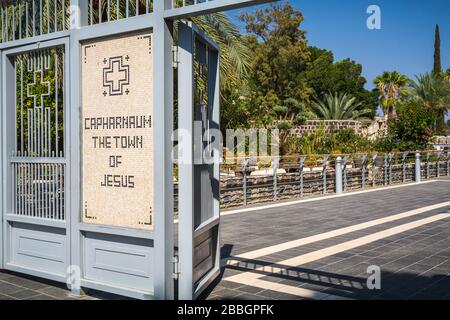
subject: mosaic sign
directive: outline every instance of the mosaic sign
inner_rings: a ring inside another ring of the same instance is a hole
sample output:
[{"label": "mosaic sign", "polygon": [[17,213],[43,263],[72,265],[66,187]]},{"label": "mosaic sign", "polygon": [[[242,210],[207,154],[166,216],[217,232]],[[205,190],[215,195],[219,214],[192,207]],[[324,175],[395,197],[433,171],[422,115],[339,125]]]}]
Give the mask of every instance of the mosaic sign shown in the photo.
[{"label": "mosaic sign", "polygon": [[132,228],[153,229],[153,129],[152,116],[153,112],[152,99],[153,86],[152,71],[152,34],[147,31],[116,37],[86,42],[82,44],[82,196],[82,222]]}]

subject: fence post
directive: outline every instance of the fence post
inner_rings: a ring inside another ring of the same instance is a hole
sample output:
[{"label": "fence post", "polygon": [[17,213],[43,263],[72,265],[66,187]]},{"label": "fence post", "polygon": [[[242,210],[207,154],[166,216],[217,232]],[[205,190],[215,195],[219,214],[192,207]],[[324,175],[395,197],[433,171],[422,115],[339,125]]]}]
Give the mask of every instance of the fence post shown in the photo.
[{"label": "fence post", "polygon": [[243,196],[244,206],[247,206],[247,178],[248,164],[249,160],[247,159],[246,158],[243,162]]},{"label": "fence post", "polygon": [[403,179],[403,183],[407,182],[406,181],[406,159],[409,153],[408,152],[404,152],[402,156],[402,169]]},{"label": "fence post", "polygon": [[415,155],[415,181],[416,183],[420,183],[421,181],[421,165],[420,154],[418,151]]},{"label": "fence post", "polygon": [[387,172],[388,168],[388,153],[385,153],[384,156],[384,185],[386,186],[388,182],[387,178],[388,170]]},{"label": "fence post", "polygon": [[393,155],[392,153],[388,153],[388,157],[389,169],[389,185],[391,185],[393,181],[392,178],[392,165]]},{"label": "fence post", "polygon": [[337,157],[336,161],[335,172],[335,190],[336,194],[341,194],[343,190],[342,175],[343,172],[342,167],[342,159],[341,157]]},{"label": "fence post", "polygon": [[273,196],[275,202],[277,199],[277,174],[279,158],[275,157],[273,159]]},{"label": "fence post", "polygon": [[326,194],[327,192],[327,174],[326,169],[327,165],[327,161],[329,157],[329,155],[324,155],[323,160],[323,168],[322,172],[323,178],[323,194]]},{"label": "fence post", "polygon": [[344,156],[343,160],[342,158],[343,166],[342,164],[343,178],[343,191],[347,191],[347,187],[348,183],[347,178],[347,163],[349,158],[348,154],[347,156]]},{"label": "fence post", "polygon": [[376,187],[376,162],[377,154],[375,154],[373,155],[372,172],[372,186],[375,187]]},{"label": "fence post", "polygon": [[450,176],[450,150],[447,154],[446,170],[446,175],[449,176]]},{"label": "fence post", "polygon": [[303,190],[304,180],[303,182],[304,177],[303,173],[304,167],[304,163],[306,159],[306,157],[301,155],[299,165],[300,184],[300,197],[303,197],[304,193],[303,194]]},{"label": "fence post", "polygon": [[366,188],[366,171],[367,155],[363,155],[361,159],[361,166],[362,164],[361,171],[361,186],[363,190]]},{"label": "fence post", "polygon": [[426,155],[426,178],[429,179],[430,179],[430,168],[429,161],[430,155],[428,152]]},{"label": "fence post", "polygon": [[440,176],[440,162],[441,152],[437,152],[436,154],[437,158],[436,163],[436,177],[439,178]]}]

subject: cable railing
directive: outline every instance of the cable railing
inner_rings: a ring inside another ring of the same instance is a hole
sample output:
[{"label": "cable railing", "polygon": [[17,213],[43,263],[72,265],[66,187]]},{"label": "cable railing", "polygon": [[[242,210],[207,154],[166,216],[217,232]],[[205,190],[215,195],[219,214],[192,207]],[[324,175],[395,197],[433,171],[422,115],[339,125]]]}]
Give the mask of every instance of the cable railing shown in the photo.
[{"label": "cable railing", "polygon": [[299,155],[275,157],[241,157],[225,158],[221,168],[221,177],[220,181],[221,189],[220,195],[222,208],[233,208],[279,201],[293,200],[336,193],[336,170],[337,160],[341,161],[342,171],[342,191],[347,192],[376,188],[393,185],[411,183],[416,181],[416,155],[419,154],[421,179],[435,179],[441,177],[450,177],[450,156],[449,152],[430,151],[418,152],[405,152],[338,154],[312,155]]},{"label": "cable railing", "polygon": [[446,152],[436,152],[432,153],[421,153],[421,176],[425,179],[429,179],[438,178],[444,176],[448,176],[450,171],[450,167],[449,154]]}]

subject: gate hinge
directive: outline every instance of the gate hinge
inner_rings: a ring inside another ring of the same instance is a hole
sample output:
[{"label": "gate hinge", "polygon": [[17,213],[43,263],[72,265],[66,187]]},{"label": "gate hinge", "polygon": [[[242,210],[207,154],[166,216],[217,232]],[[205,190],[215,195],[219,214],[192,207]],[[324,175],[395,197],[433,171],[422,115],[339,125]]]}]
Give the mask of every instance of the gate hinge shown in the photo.
[{"label": "gate hinge", "polygon": [[178,255],[175,255],[173,258],[173,277],[174,279],[178,279],[179,278],[180,270],[179,259]]},{"label": "gate hinge", "polygon": [[179,55],[179,53],[178,46],[173,46],[172,49],[173,64],[173,68],[177,68],[180,62]]}]

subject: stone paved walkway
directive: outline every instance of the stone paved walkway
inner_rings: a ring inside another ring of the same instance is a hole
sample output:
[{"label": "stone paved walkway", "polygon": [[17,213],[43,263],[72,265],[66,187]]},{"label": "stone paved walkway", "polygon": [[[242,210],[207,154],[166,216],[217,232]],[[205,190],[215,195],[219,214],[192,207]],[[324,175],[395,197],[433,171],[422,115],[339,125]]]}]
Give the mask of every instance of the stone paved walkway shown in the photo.
[{"label": "stone paved walkway", "polygon": [[0,271],[0,300],[94,300],[105,299],[109,300],[128,299],[128,298],[116,295],[95,291],[89,291],[88,294],[81,296],[76,296],[72,295],[65,285],[43,279],[15,273]]},{"label": "stone paved walkway", "polygon": [[[222,219],[223,261],[226,266],[219,281],[202,297],[209,299],[450,299],[450,180],[445,180],[423,184],[377,191],[274,208],[226,215]],[[378,266],[381,271],[381,290],[367,290],[368,266]]]},{"label": "stone paved walkway", "polygon": [[[230,214],[225,211],[221,221],[222,253],[224,267],[221,276],[201,298],[212,299],[438,299],[450,299],[450,179],[422,184],[349,195],[340,197],[302,202],[296,204]],[[85,297],[72,297],[64,285],[11,273],[0,272],[0,299],[123,299],[123,297],[92,291]],[[381,269],[381,290],[369,290],[367,286],[368,270],[371,265]]]}]

